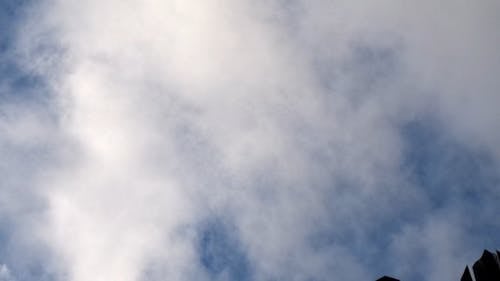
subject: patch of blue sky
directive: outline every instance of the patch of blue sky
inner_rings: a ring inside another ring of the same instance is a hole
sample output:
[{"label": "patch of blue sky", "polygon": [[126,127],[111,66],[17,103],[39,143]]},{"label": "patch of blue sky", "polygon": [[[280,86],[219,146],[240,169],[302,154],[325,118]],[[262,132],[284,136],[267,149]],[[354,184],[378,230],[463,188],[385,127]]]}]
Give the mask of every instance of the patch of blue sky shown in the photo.
[{"label": "patch of blue sky", "polygon": [[11,43],[14,33],[15,27],[14,23],[18,20],[18,15],[20,11],[20,8],[28,2],[27,0],[1,0],[0,3],[0,51],[5,51]]},{"label": "patch of blue sky", "polygon": [[[0,217],[0,264],[4,264],[8,267],[10,274],[14,279],[16,281],[31,281],[35,280],[40,281],[51,281],[56,280],[55,273],[50,273],[48,261],[50,260],[50,255],[48,250],[44,249],[38,244],[34,245],[28,242],[24,239],[20,239],[16,226],[19,221],[13,221],[13,218]],[[16,218],[20,220],[23,218]]]},{"label": "patch of blue sky", "polygon": [[199,261],[212,280],[252,280],[252,271],[251,264],[239,239],[237,231],[234,226],[225,220],[218,218],[212,218],[202,223],[199,230],[199,236],[197,246],[199,257]]},{"label": "patch of blue sky", "polygon": [[[331,207],[331,221],[322,223],[309,238],[311,247],[317,251],[322,251],[326,248],[342,247],[358,259],[359,263],[375,278],[378,274],[394,272],[399,267],[404,266],[392,257],[393,253],[390,246],[394,239],[406,226],[411,225],[420,228],[432,217],[449,217],[453,219],[459,218],[456,226],[465,234],[464,251],[475,249],[480,252],[483,248],[496,249],[500,243],[500,224],[495,217],[498,213],[498,204],[500,200],[494,191],[500,187],[500,177],[498,167],[488,153],[459,142],[439,123],[430,119],[413,121],[403,125],[400,132],[404,145],[403,158],[399,172],[407,179],[405,184],[394,182],[395,187],[382,187],[370,198],[352,194],[352,185],[357,183],[348,179],[336,184],[344,186],[335,189],[335,194],[324,198],[324,204]],[[422,280],[424,269],[414,269],[409,276],[404,276],[406,280]],[[429,249],[422,249],[413,254],[428,260]],[[336,209],[337,202],[342,202],[343,210]],[[404,189],[406,192],[392,192],[397,188]],[[417,194],[416,200],[412,200],[412,194]],[[369,202],[365,200],[375,200],[378,202]]]},{"label": "patch of blue sky", "polygon": [[433,208],[439,208],[451,203],[455,200],[459,200],[466,204],[479,204],[488,199],[492,187],[500,184],[494,161],[486,151],[476,150],[456,141],[441,128],[437,127],[435,122],[415,122],[409,123],[403,127],[402,134],[407,144],[405,154],[404,168],[410,171],[410,175],[413,182],[425,189]]},{"label": "patch of blue sky", "polygon": [[500,186],[500,177],[498,165],[487,151],[472,147],[453,138],[439,123],[430,120],[410,122],[402,128],[402,135],[406,142],[405,159],[402,169],[409,175],[409,179],[425,192],[429,204],[426,211],[430,213],[443,212],[450,212],[460,217],[466,231],[474,241],[468,241],[468,247],[485,248],[494,248],[500,246],[500,238],[497,234],[500,230],[500,223],[495,218],[499,209],[498,204],[499,200],[497,191]]},{"label": "patch of blue sky", "polygon": [[35,100],[40,101],[45,99],[47,95],[46,89],[42,79],[38,75],[23,67],[19,63],[20,55],[18,52],[16,38],[18,31],[19,24],[22,22],[24,13],[26,9],[32,1],[30,0],[0,0],[0,103],[11,102],[20,102],[28,99],[31,101]]},{"label": "patch of blue sky", "polygon": [[336,58],[327,58],[320,56],[313,58],[313,64],[316,70],[316,74],[323,87],[333,93],[339,92],[347,95],[348,99],[355,105],[360,103],[368,98],[377,96],[379,92],[386,89],[387,83],[394,81],[402,74],[404,70],[400,60],[401,54],[404,50],[399,43],[395,40],[388,42],[383,41],[379,42],[366,42],[361,40],[351,42],[350,47],[350,52],[338,62]]}]

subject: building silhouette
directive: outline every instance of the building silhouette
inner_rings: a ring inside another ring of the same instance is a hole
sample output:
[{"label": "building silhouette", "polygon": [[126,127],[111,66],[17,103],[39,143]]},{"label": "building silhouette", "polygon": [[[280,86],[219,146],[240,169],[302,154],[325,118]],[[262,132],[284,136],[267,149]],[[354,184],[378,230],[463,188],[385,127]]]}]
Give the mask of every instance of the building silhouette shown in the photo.
[{"label": "building silhouette", "polygon": [[500,281],[500,254],[498,251],[495,253],[485,250],[479,260],[474,263],[471,271],[467,265],[464,272],[462,276],[461,281],[473,281],[472,275],[474,276],[476,281]]},{"label": "building silhouette", "polygon": [[[487,251],[489,250],[484,250],[480,258],[473,264],[472,268],[466,266],[461,278],[460,281],[500,281],[500,251],[493,252]],[[378,279],[377,281],[398,281],[400,280],[387,276]]]},{"label": "building silhouette", "polygon": [[382,277],[376,280],[377,281],[398,281],[400,280],[391,277],[385,276]]}]

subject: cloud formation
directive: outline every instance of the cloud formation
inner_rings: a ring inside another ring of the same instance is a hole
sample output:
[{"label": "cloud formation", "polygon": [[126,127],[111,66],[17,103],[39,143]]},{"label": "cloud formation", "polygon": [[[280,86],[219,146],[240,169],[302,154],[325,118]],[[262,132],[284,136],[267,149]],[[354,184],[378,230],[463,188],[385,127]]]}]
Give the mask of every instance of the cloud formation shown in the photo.
[{"label": "cloud formation", "polygon": [[12,276],[11,278],[10,272],[7,266],[3,264],[1,265],[0,266],[0,280],[3,281],[13,281]]},{"label": "cloud formation", "polygon": [[[6,160],[0,171],[5,176],[0,186],[0,234],[9,233],[2,243],[14,249],[12,254],[0,253],[18,280],[40,280],[29,271],[49,280],[87,281],[196,280],[373,280],[380,275],[393,273],[406,280],[453,280],[483,247],[498,247],[498,221],[500,136],[498,122],[500,56],[496,48],[500,42],[497,1],[485,0],[475,4],[453,1],[440,2],[441,9],[431,0],[415,4],[389,0],[372,3],[364,1],[229,1],[223,0],[191,1],[98,1],[48,0],[26,4],[8,55],[33,82],[21,87],[2,79],[2,94],[0,109],[0,150]],[[33,253],[25,264],[14,262],[26,252]]]}]

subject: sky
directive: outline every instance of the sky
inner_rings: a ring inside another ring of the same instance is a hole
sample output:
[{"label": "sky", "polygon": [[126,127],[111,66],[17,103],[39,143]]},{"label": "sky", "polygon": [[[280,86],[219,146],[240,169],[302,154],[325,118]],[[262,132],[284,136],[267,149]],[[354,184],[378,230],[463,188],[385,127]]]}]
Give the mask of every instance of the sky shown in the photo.
[{"label": "sky", "polygon": [[500,52],[500,2],[496,0],[463,1],[337,0],[0,0],[0,281],[227,281],[269,281],[374,280],[385,274],[409,281],[458,280],[466,264],[474,262],[484,249],[500,248]]}]

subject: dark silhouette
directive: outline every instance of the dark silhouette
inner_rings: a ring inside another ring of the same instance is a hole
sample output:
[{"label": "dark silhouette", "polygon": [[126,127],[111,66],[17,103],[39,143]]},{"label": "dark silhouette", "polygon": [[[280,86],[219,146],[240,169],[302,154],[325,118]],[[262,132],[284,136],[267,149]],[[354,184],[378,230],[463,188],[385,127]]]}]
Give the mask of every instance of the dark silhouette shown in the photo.
[{"label": "dark silhouette", "polygon": [[383,277],[376,280],[377,281],[398,281],[400,280],[391,277],[385,276],[383,276]]},{"label": "dark silhouette", "polygon": [[460,280],[461,281],[473,281],[470,271],[468,266],[467,265],[462,276]]},{"label": "dark silhouette", "polygon": [[497,254],[484,250],[484,251],[480,259],[473,264],[473,270],[476,281],[500,281],[500,266],[499,257]]},{"label": "dark silhouette", "polygon": [[[473,265],[471,270],[468,265],[466,266],[461,278],[460,281],[500,281],[500,251],[490,252],[485,249],[482,255]],[[377,281],[398,281],[400,280],[387,276],[378,279]]]}]

